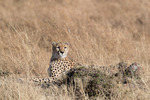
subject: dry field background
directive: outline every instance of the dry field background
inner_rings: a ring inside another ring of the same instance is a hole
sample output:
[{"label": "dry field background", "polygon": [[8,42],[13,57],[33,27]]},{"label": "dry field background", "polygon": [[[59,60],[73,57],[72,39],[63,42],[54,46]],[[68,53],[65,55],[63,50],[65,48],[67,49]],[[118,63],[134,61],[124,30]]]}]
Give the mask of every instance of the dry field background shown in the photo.
[{"label": "dry field background", "polygon": [[[73,96],[68,94],[65,86],[60,89],[56,87],[44,90],[39,87],[31,86],[27,84],[21,84],[11,79],[18,78],[29,78],[32,76],[39,76],[43,77],[47,76],[47,70],[49,63],[51,55],[51,42],[66,42],[70,43],[71,48],[69,53],[69,57],[82,64],[87,65],[109,65],[116,64],[120,61],[124,61],[130,64],[133,62],[137,62],[141,64],[143,72],[142,79],[145,84],[146,89],[144,90],[139,89],[135,90],[130,89],[128,86],[118,85],[120,87],[117,91],[118,97],[112,99],[118,100],[122,99],[127,100],[150,100],[150,94],[149,90],[150,86],[150,28],[150,0],[81,0],[15,0],[0,0],[0,69],[1,73],[5,73],[9,72],[12,74],[8,77],[2,75],[0,79],[0,100],[14,100],[12,99],[20,100],[38,100],[55,99],[57,100],[62,99],[64,100],[69,99],[73,99]],[[87,95],[85,93],[85,98],[88,99]],[[103,99],[102,97],[97,99]]]}]

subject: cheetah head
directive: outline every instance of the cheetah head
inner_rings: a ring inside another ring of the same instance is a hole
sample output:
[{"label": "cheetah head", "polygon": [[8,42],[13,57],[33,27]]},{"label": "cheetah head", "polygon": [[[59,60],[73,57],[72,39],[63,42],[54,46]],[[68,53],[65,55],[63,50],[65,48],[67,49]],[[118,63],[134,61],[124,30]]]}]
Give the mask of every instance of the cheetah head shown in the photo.
[{"label": "cheetah head", "polygon": [[67,43],[60,43],[62,42],[57,43],[53,42],[52,45],[53,52],[52,57],[55,59],[61,58],[65,58],[67,56],[69,49],[69,44]]}]

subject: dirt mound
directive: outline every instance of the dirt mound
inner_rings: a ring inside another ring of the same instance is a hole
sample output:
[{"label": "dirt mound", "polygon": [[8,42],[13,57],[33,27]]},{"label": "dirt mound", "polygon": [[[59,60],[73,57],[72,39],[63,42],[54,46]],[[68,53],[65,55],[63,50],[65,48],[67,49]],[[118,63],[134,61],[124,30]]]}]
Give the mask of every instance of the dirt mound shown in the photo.
[{"label": "dirt mound", "polygon": [[[101,97],[106,99],[110,99],[117,96],[118,95],[116,91],[114,91],[117,86],[121,83],[122,84],[128,84],[132,85],[132,88],[135,88],[135,83],[138,83],[141,88],[143,84],[142,83],[140,80],[140,73],[138,73],[140,68],[141,68],[139,64],[135,63],[131,64],[128,68],[127,65],[125,62],[121,62],[116,65],[117,66],[119,70],[113,75],[107,75],[100,70],[100,69],[89,66],[78,66],[78,67],[73,69],[67,74],[67,78],[64,79],[60,81],[60,80],[54,83],[56,85],[60,87],[63,85],[67,85],[68,89],[68,91],[70,91],[69,89],[70,85],[71,87],[72,85],[75,92],[76,98],[80,99],[85,97],[84,96],[86,93],[90,99],[91,98]],[[50,84],[42,85],[42,87],[47,86],[45,87],[49,87],[52,85]],[[83,84],[81,87],[81,83]],[[132,78],[132,82],[131,80]],[[133,81],[134,79],[134,83]]]}]

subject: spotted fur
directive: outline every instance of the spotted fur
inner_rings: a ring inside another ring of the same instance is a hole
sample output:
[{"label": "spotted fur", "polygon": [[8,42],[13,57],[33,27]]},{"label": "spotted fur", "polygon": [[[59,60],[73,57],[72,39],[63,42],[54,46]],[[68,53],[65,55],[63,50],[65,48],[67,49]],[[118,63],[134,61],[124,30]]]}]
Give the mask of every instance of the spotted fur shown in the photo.
[{"label": "spotted fur", "polygon": [[69,59],[67,56],[69,49],[69,44],[67,43],[60,43],[62,42],[57,43],[53,42],[52,45],[52,56],[50,62],[49,68],[48,69],[48,73],[49,77],[47,78],[32,78],[31,80],[35,82],[44,83],[49,83],[57,80],[60,79],[66,75],[66,74],[70,69],[75,67],[76,63]]}]

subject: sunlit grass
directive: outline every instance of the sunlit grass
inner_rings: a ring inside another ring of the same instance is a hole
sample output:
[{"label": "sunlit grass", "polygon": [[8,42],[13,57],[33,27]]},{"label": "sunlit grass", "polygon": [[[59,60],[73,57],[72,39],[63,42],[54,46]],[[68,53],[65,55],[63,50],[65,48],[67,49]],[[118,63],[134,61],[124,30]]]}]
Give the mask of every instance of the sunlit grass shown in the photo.
[{"label": "sunlit grass", "polygon": [[[5,100],[13,99],[18,100],[44,100],[53,99],[70,100],[75,98],[75,96],[68,93],[66,86],[59,88],[54,86],[54,87],[46,89],[36,86],[25,83],[21,83],[15,80],[19,78],[23,78],[28,79],[34,76],[38,77],[47,77],[47,68],[49,67],[49,63],[51,55],[51,42],[69,42],[71,48],[68,56],[76,61],[84,65],[96,65],[103,66],[114,65],[121,61],[124,61],[128,63],[128,65],[134,62],[137,62],[141,64],[143,73],[141,78],[144,84],[145,89],[138,89],[133,90],[130,86],[119,84],[114,91],[119,95],[113,98],[114,100],[118,100],[122,99],[127,100],[135,100],[139,99],[148,100],[150,95],[149,91],[150,85],[149,74],[150,68],[150,35],[149,31],[150,6],[150,0],[144,0],[143,1],[137,0],[128,0],[124,1],[118,0],[112,0],[108,1],[102,0],[78,0],[74,1],[64,0],[63,1],[59,0],[38,0],[34,1],[28,0],[6,0],[4,1],[0,0],[0,71],[6,72],[10,72],[9,76],[5,75],[0,77],[0,99]],[[89,99],[86,93],[85,95],[85,99]],[[104,97],[98,97],[98,99],[104,99]]]}]

